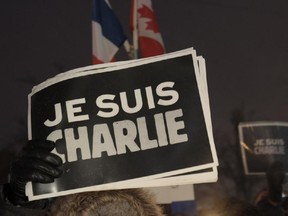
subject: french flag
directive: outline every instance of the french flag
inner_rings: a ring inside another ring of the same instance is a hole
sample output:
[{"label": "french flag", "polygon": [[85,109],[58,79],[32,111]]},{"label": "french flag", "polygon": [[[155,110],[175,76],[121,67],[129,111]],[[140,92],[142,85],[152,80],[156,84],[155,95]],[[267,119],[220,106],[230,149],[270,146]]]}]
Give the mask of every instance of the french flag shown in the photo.
[{"label": "french flag", "polygon": [[92,58],[93,64],[98,64],[113,61],[114,56],[127,38],[126,37],[123,32],[122,27],[115,15],[109,4],[108,0],[93,0],[92,29]]}]

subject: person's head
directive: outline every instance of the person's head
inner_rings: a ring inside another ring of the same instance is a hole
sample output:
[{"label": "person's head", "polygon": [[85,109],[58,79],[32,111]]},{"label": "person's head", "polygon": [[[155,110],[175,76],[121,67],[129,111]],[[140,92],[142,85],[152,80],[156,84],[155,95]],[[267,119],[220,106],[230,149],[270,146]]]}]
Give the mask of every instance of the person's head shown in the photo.
[{"label": "person's head", "polygon": [[284,182],[285,178],[285,173],[283,163],[277,161],[273,163],[269,166],[269,167],[266,173],[267,180],[269,185],[269,187],[276,188],[280,188]]},{"label": "person's head", "polygon": [[277,162],[272,163],[266,173],[267,180],[269,193],[269,197],[272,201],[277,202],[281,202],[282,198],[282,187],[285,180],[285,173],[283,163],[275,161]]},{"label": "person's head", "polygon": [[66,215],[73,216],[163,216],[162,209],[157,205],[155,200],[153,196],[149,193],[142,189],[130,189],[128,190],[116,190],[93,192],[87,192],[75,194],[57,198],[53,205],[52,203],[51,209],[48,215],[51,216],[62,216]]}]

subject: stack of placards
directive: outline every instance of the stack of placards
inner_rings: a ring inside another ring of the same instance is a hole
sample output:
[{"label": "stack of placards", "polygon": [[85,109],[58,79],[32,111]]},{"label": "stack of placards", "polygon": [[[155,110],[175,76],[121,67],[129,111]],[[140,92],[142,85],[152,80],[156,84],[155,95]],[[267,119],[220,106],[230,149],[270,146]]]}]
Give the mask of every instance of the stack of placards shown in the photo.
[{"label": "stack of placards", "polygon": [[56,148],[52,151],[63,159],[63,175],[50,184],[28,183],[26,189],[29,200],[33,200],[70,194],[85,191],[166,186],[212,182],[217,180],[217,170],[218,162],[213,137],[206,74],[205,61],[203,57],[197,55],[193,48],[149,58],[90,66],[69,71],[58,75],[34,87],[29,96],[29,111],[28,115],[29,129],[29,139],[46,139],[56,142]]}]

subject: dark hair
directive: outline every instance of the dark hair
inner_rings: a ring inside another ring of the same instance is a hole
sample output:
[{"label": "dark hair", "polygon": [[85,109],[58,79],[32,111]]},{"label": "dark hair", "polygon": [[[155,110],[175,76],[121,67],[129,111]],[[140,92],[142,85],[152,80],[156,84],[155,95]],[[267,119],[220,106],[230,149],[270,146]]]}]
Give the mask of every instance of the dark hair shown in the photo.
[{"label": "dark hair", "polygon": [[214,211],[215,212],[217,216],[261,216],[261,214],[257,208],[257,207],[248,202],[234,198],[228,198],[220,201],[215,208]]},{"label": "dark hair", "polygon": [[67,216],[65,215],[74,216],[80,215],[93,216],[133,216],[137,215],[142,216],[164,216],[161,208],[157,205],[153,195],[146,191],[142,189],[128,189],[126,190],[116,190],[92,192],[87,192],[79,193],[57,198],[55,202],[52,204],[51,209],[48,215],[55,216]]}]

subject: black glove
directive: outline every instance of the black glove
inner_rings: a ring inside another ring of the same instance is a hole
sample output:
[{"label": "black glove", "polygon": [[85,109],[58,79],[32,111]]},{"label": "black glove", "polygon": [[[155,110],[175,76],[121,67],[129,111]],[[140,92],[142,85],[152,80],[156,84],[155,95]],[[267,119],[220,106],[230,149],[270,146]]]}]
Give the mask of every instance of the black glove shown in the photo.
[{"label": "black glove", "polygon": [[50,152],[55,148],[55,143],[51,141],[43,140],[32,140],[27,142],[27,145],[23,148],[18,157],[12,164],[10,174],[10,183],[4,186],[4,194],[9,201],[15,205],[24,205],[29,201],[25,194],[25,187],[27,182],[30,181],[37,183],[49,183],[53,182],[55,178],[60,177],[62,173],[61,167],[62,161],[60,157]]}]

